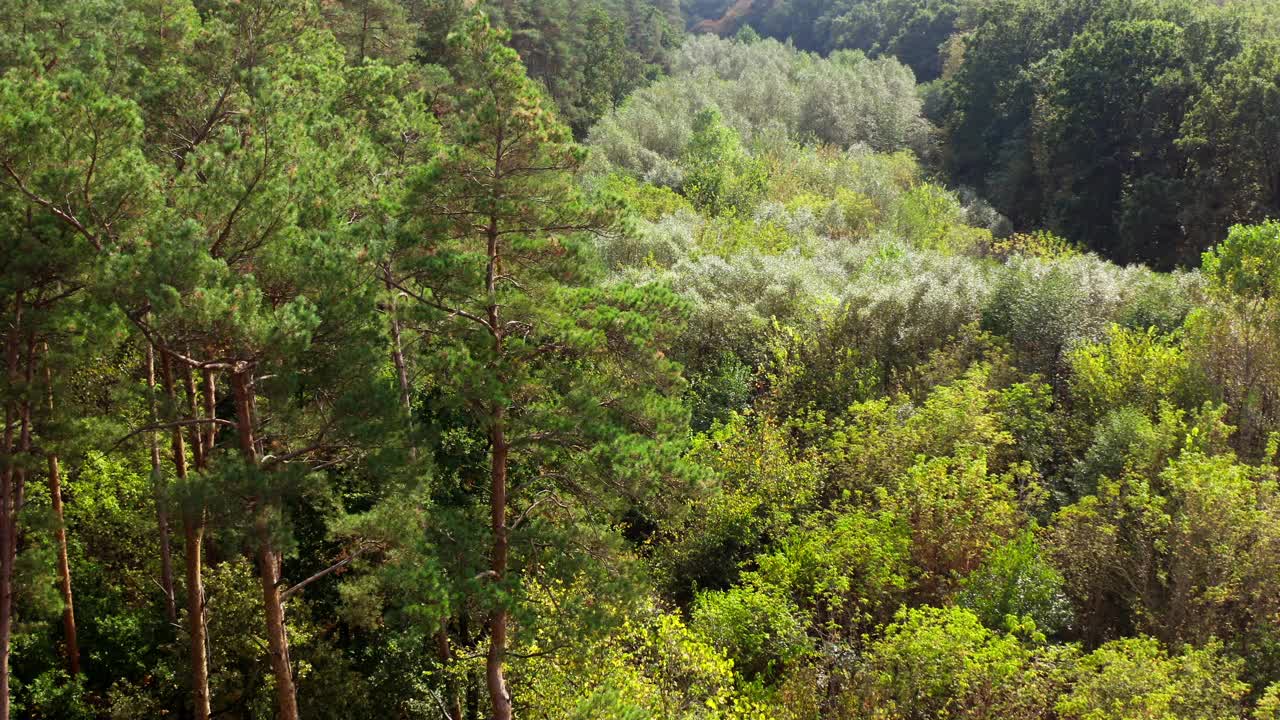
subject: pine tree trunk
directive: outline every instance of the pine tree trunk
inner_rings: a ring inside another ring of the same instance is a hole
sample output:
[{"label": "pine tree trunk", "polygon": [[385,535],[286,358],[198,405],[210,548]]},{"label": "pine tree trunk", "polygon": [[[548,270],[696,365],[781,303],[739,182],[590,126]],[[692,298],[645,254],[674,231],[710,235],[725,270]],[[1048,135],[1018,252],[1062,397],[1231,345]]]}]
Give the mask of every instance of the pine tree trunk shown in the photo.
[{"label": "pine tree trunk", "polygon": [[[56,525],[55,538],[59,584],[65,607],[63,616],[65,649],[69,671],[73,676],[79,674],[81,668],[74,605],[74,601],[68,555],[67,538],[64,513],[59,458],[56,452],[49,451],[47,455],[50,497]],[[46,360],[44,369],[47,403],[51,416],[55,410],[55,403],[51,369],[48,363],[48,348],[46,344],[44,351]]]},{"label": "pine tree trunk", "polygon": [[[203,509],[188,509],[182,513],[184,540],[184,572],[186,587],[186,605],[189,640],[188,652],[190,665],[193,718],[197,720],[208,720],[211,714],[211,700],[208,682],[207,629],[202,577]],[[185,483],[188,477],[185,443],[181,428],[173,427],[171,434],[171,445],[175,475],[180,483]],[[167,399],[176,416],[177,396],[170,359],[166,355],[162,359],[162,376]],[[201,432],[197,424],[196,433]]]},{"label": "pine tree trunk", "polygon": [[[165,607],[166,617],[171,625],[177,621],[169,518],[158,436],[157,432],[149,432],[149,439],[153,489],[156,505],[160,547],[161,569],[161,584],[165,597]],[[150,413],[152,424],[158,424],[158,414],[156,408],[155,350],[152,344],[148,342],[146,352],[147,374]],[[166,361],[166,386],[172,388],[172,379]],[[176,419],[177,408],[172,406],[171,412]]]},{"label": "pine tree trunk", "polygon": [[56,525],[55,535],[59,584],[64,603],[63,617],[65,649],[70,675],[77,675],[81,670],[72,585],[69,564],[67,540],[61,486],[59,459],[56,453],[49,453],[47,459],[49,474],[49,486]]},{"label": "pine tree trunk", "polygon": [[[20,537],[17,520],[24,504],[26,470],[22,462],[15,459],[29,457],[32,449],[31,422],[31,408],[29,395],[12,402],[18,419],[19,437],[17,449],[12,448],[12,421],[7,422],[5,435],[7,456],[4,506],[6,518],[4,537],[0,543],[6,563],[2,571],[2,585],[0,591],[0,670],[3,674],[3,684],[0,688],[0,720],[8,719],[10,712],[10,695],[9,680],[12,625],[13,574]],[[35,345],[34,336],[28,336],[24,364],[19,358],[18,343],[19,329],[17,321],[11,340],[9,363],[11,387],[31,387],[34,350]],[[18,294],[18,309],[21,310],[22,295]],[[8,420],[13,413],[7,412]]]},{"label": "pine tree trunk", "polygon": [[[389,295],[387,312],[392,344],[392,357],[397,376],[401,403],[408,419],[412,422],[412,393],[408,375],[407,364],[403,351],[402,328],[398,318],[396,292],[392,279],[391,265],[387,263],[384,267],[386,285]],[[457,682],[448,674],[453,663],[453,656],[448,629],[449,616],[441,618],[440,628],[433,635],[437,656],[446,675],[445,687],[447,711],[453,720],[462,720],[462,701]],[[416,443],[411,443],[409,449],[410,458],[416,461],[419,453]]]},{"label": "pine tree trunk", "polygon": [[0,519],[0,720],[10,720],[10,696],[9,679],[12,620],[12,584],[16,545],[12,484],[13,474],[11,466],[12,458],[12,429],[14,414],[10,405],[5,414],[4,460],[5,466],[0,476],[3,487],[0,491],[0,504],[3,508],[3,515]]},{"label": "pine tree trunk", "polygon": [[366,50],[366,45],[369,33],[370,9],[370,1],[366,0],[363,4],[362,11],[362,20],[359,44],[359,55],[356,64],[361,65],[365,64]]},{"label": "pine tree trunk", "polygon": [[186,608],[188,616],[189,654],[191,669],[193,716],[198,720],[209,720],[211,713],[211,700],[208,684],[207,639],[202,572],[202,549],[204,526],[197,515],[189,512],[183,515],[184,542],[185,554]]},{"label": "pine tree trunk", "polygon": [[407,414],[412,414],[412,398],[406,363],[403,351],[402,340],[402,329],[398,318],[395,291],[391,281],[391,272],[389,266],[386,270],[387,276],[387,289],[391,295],[388,301],[388,314],[392,345],[392,354],[394,365],[396,369],[401,402]]},{"label": "pine tree trunk", "polygon": [[[505,434],[506,408],[498,401],[489,408],[489,418],[491,450],[491,528],[493,543],[491,562],[492,582],[501,585],[505,580],[508,567],[509,545],[507,521],[507,480],[509,445]],[[505,598],[499,597],[497,606],[491,613],[489,620],[490,645],[486,662],[486,678],[492,705],[492,720],[512,720],[511,696],[504,675],[509,617]],[[501,269],[499,218],[491,214],[486,230],[488,264],[486,273],[487,323],[493,340],[494,354],[500,363],[504,356],[504,335],[497,293],[497,284]],[[495,150],[495,177],[502,164],[503,135],[500,124]]]},{"label": "pine tree trunk", "polygon": [[[197,470],[207,469],[207,453],[205,445],[205,430],[203,424],[195,424],[189,429],[194,464]],[[188,402],[188,417],[193,418],[201,418],[199,401],[192,371],[189,366],[183,365],[183,383]],[[203,417],[209,421],[209,427],[214,427],[212,410]]]},{"label": "pine tree trunk", "polygon": [[[494,425],[491,431],[491,529],[493,536],[491,567],[493,583],[501,583],[506,577],[509,550],[506,511],[508,446],[503,427],[504,411],[499,408],[494,411]],[[490,645],[487,657],[486,676],[492,707],[492,720],[512,720],[511,697],[505,680],[504,669],[507,645],[508,613],[503,600],[499,600],[499,606],[492,611],[489,620]]]},{"label": "pine tree trunk", "polygon": [[[392,358],[396,370],[401,403],[406,413],[407,418],[412,422],[412,394],[408,374],[407,365],[403,350],[402,329],[398,316],[397,307],[396,290],[393,284],[391,266],[388,262],[384,267],[386,285],[389,295],[387,311],[392,344]],[[411,444],[409,450],[411,459],[417,460],[418,450],[415,444]]]},{"label": "pine tree trunk", "polygon": [[[203,398],[205,413],[205,417],[212,419],[216,418],[216,384],[213,370],[205,369],[203,373],[203,383],[204,387]],[[218,425],[211,422],[205,429],[206,436],[203,440],[202,447],[206,457],[211,454],[217,441]]]},{"label": "pine tree trunk", "polygon": [[[3,437],[3,467],[0,471],[0,558],[0,720],[10,720],[10,659],[12,624],[13,575],[17,544],[17,530],[18,494],[15,487],[14,428],[17,418],[16,399],[6,399],[5,426]],[[20,379],[19,366],[18,341],[22,320],[23,294],[20,290],[15,297],[14,320],[6,342],[7,370],[11,387],[17,387]]]},{"label": "pine tree trunk", "polygon": [[[279,558],[272,545],[267,507],[265,498],[258,498],[253,509],[258,544],[255,556],[263,597],[271,667],[276,682],[277,720],[298,720],[296,693],[291,668],[284,610],[279,587]],[[233,374],[231,380],[237,412],[237,423],[241,451],[246,462],[254,467],[259,464],[258,450],[254,437],[250,369],[241,365]]]},{"label": "pine tree trunk", "polygon": [[445,675],[446,708],[449,715],[453,720],[462,720],[462,699],[458,682],[451,672],[454,661],[448,627],[449,619],[446,617],[441,619],[441,626],[435,634],[436,650]]}]

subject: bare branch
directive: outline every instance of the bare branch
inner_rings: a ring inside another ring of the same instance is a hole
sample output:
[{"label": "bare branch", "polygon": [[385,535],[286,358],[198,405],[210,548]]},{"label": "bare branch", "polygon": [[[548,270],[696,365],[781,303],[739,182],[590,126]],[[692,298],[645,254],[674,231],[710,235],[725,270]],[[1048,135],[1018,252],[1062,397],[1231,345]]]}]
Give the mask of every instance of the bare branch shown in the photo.
[{"label": "bare branch", "polygon": [[402,285],[388,274],[385,279],[389,284],[405,293],[408,297],[441,311],[470,320],[483,326],[492,333],[496,331],[485,319],[461,309],[449,307],[429,299],[414,291]]},{"label": "bare branch", "polygon": [[214,424],[235,427],[236,423],[232,421],[218,418],[200,418],[148,425],[134,430],[119,439],[108,448],[108,452],[112,451],[128,440],[142,433],[192,426]]},{"label": "bare branch", "polygon": [[39,196],[29,189],[7,161],[0,162],[0,166],[13,181],[19,192],[38,205],[46,209],[71,227],[88,240],[93,247],[99,251],[103,250],[103,246],[98,238],[72,214],[56,206],[53,202]]},{"label": "bare branch", "polygon": [[370,550],[380,546],[371,542],[363,546],[349,556],[318,572],[282,592],[280,598],[282,602],[286,600],[293,595],[298,593],[315,582],[345,567]]}]

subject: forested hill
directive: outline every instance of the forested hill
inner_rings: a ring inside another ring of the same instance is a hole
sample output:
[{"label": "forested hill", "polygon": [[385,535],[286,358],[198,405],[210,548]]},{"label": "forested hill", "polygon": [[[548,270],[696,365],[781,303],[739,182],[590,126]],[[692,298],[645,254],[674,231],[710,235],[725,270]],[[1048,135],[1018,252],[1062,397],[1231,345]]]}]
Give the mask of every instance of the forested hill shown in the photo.
[{"label": "forested hill", "polygon": [[691,22],[722,33],[751,32],[792,42],[799,48],[824,54],[847,48],[895,58],[910,66],[922,83],[928,117],[942,130],[942,168],[954,184],[974,188],[1021,229],[1045,227],[1120,262],[1142,261],[1162,268],[1191,264],[1233,224],[1280,216],[1280,148],[1277,144],[1278,5],[1270,0],[1219,2],[1208,0],[857,0],[744,2],[685,0]]},{"label": "forested hill", "polygon": [[0,720],[1278,720],[1280,711],[1280,241],[1280,68],[1280,15],[1272,2],[956,0],[717,2],[655,0],[10,0],[0,13]]}]

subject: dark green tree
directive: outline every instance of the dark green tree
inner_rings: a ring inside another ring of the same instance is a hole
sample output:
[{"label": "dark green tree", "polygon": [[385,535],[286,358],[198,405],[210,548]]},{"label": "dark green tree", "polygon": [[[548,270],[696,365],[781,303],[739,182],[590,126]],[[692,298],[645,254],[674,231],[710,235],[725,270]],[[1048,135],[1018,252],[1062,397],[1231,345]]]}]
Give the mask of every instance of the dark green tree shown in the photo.
[{"label": "dark green tree", "polygon": [[1049,66],[1041,106],[1037,111],[1035,139],[1037,170],[1048,203],[1047,212],[1054,229],[1067,236],[1107,250],[1121,260],[1150,260],[1177,257],[1181,238],[1177,208],[1187,189],[1182,172],[1183,163],[1175,145],[1186,105],[1194,89],[1184,30],[1164,20],[1109,23],[1105,29],[1083,33]]},{"label": "dark green tree", "polygon": [[1197,235],[1218,238],[1232,224],[1255,222],[1280,215],[1280,43],[1264,39],[1256,43],[1222,66],[1218,76],[1196,99],[1183,124],[1179,146],[1187,152],[1194,169],[1193,179],[1199,190],[1185,219]]}]

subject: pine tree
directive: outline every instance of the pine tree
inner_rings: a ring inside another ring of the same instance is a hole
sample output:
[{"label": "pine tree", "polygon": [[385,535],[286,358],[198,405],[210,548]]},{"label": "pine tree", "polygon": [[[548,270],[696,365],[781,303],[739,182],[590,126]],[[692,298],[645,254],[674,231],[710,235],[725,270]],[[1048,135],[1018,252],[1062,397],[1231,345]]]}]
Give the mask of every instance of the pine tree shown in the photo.
[{"label": "pine tree", "polygon": [[[298,697],[288,638],[282,561],[292,546],[288,508],[300,495],[319,491],[325,476],[311,472],[312,465],[339,465],[354,449],[349,437],[367,420],[386,416],[375,366],[383,361],[367,251],[347,231],[350,219],[365,206],[366,145],[359,119],[344,120],[348,70],[341,51],[308,5],[263,2],[226,5],[202,17],[190,38],[173,41],[194,48],[180,69],[156,68],[170,80],[148,105],[164,171],[165,204],[150,242],[120,256],[114,282],[136,325],[163,356],[175,468],[180,480],[189,473],[187,454],[192,453],[198,473],[186,483],[184,517],[195,702],[199,716],[208,713],[207,671],[196,656],[201,634],[199,563],[205,496],[240,502],[242,522],[223,529],[240,534],[259,580],[278,718],[298,717]],[[223,424],[234,424],[236,454],[219,451],[211,432]],[[214,418],[215,394],[223,381],[231,397],[235,419]],[[192,372],[200,373],[204,386],[200,410]],[[178,386],[186,386],[187,408],[178,400]]]},{"label": "pine tree", "polygon": [[399,274],[388,281],[416,302],[416,324],[430,343],[418,360],[429,369],[445,402],[465,411],[488,440],[490,542],[484,606],[488,608],[486,679],[495,720],[508,720],[513,710],[505,669],[512,609],[520,594],[519,571],[528,561],[512,555],[530,551],[530,533],[542,518],[571,527],[591,514],[616,512],[643,496],[651,484],[671,477],[680,443],[669,442],[687,420],[679,395],[682,387],[677,368],[656,350],[653,338],[669,335],[680,316],[680,305],[670,293],[652,288],[609,288],[594,284],[591,235],[614,228],[609,210],[582,197],[575,172],[584,157],[524,71],[517,55],[481,15],[453,37],[459,100],[444,122],[448,149],[419,179],[418,213],[425,241],[399,248]]},{"label": "pine tree", "polygon": [[381,60],[393,64],[407,60],[412,53],[415,31],[409,13],[409,4],[398,0],[327,0],[321,3],[321,10],[337,38],[347,49],[348,55],[354,64],[360,64],[370,59]]},{"label": "pine tree", "polygon": [[[9,653],[14,617],[15,567],[21,553],[32,545],[22,519],[29,483],[43,469],[47,474],[54,521],[57,584],[63,605],[64,649],[68,671],[80,672],[80,659],[61,490],[63,448],[79,444],[64,428],[77,409],[61,401],[52,368],[79,368],[92,332],[111,326],[111,318],[89,293],[108,251],[143,232],[153,196],[152,179],[140,150],[142,128],[136,106],[112,88],[114,66],[107,37],[91,35],[82,41],[77,35],[101,19],[101,6],[92,4],[60,9],[33,2],[0,18],[0,136],[0,256],[6,259],[0,274],[0,291],[6,319],[3,397],[6,421],[0,456],[0,661],[0,720],[8,720],[11,710]],[[87,320],[91,328],[76,327]],[[55,16],[62,25],[49,24]]]}]

